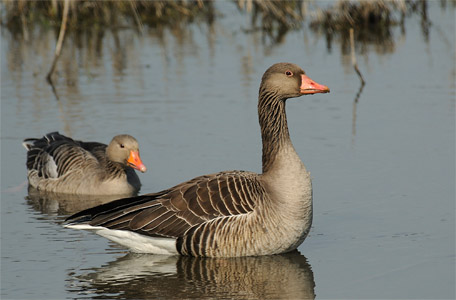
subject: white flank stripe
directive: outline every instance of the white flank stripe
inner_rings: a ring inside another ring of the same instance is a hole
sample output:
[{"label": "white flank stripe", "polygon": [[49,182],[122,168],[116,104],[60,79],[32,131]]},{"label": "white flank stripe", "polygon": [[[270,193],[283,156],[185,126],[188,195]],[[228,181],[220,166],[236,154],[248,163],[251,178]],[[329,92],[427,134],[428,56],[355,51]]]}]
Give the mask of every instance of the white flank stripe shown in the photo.
[{"label": "white flank stripe", "polygon": [[168,255],[177,255],[179,254],[176,249],[176,239],[170,238],[150,237],[129,231],[108,229],[104,227],[96,226],[91,226],[87,224],[69,224],[63,226],[67,228],[89,230],[93,231],[97,234],[115,242],[130,249],[131,251],[139,253],[146,253]]}]

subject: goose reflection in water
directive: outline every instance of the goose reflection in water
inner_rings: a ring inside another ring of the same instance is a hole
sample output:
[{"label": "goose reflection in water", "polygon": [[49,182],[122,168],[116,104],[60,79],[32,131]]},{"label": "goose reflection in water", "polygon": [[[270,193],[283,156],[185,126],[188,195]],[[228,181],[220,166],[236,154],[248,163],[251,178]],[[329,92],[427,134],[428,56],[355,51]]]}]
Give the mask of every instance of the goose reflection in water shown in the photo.
[{"label": "goose reflection in water", "polygon": [[123,197],[120,195],[84,195],[68,194],[40,191],[28,185],[28,196],[25,198],[29,204],[36,210],[44,214],[53,215],[67,215],[86,209],[112,201]]},{"label": "goose reflection in water", "polygon": [[152,298],[177,299],[315,299],[314,290],[315,286],[313,273],[307,259],[296,250],[286,254],[255,257],[220,258],[204,258],[180,256],[168,256],[130,253],[104,266],[87,271],[83,274],[78,275],[70,274],[69,292],[78,292],[78,297],[102,298],[109,295],[109,298],[136,299]]}]

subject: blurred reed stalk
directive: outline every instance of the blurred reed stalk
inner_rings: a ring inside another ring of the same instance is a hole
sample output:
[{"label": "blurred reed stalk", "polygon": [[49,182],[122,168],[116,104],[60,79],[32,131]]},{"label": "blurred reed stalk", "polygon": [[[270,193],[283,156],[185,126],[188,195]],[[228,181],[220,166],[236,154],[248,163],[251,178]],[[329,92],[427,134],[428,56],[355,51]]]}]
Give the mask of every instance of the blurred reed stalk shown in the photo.
[{"label": "blurred reed stalk", "polygon": [[253,15],[254,20],[257,16],[261,16],[262,22],[264,27],[268,27],[273,22],[277,22],[284,26],[291,28],[294,27],[299,27],[304,15],[304,3],[307,2],[302,0],[280,1],[247,0],[235,0],[240,10],[244,10],[248,13]]},{"label": "blurred reed stalk", "polygon": [[349,32],[350,36],[351,54],[351,58],[353,67],[355,71],[359,77],[361,81],[361,85],[363,86],[365,85],[365,81],[358,67],[358,66],[355,53],[354,31],[354,29],[352,28],[350,28]]},{"label": "blurred reed stalk", "polygon": [[66,31],[67,23],[69,8],[70,0],[65,0],[64,3],[64,7],[63,12],[62,21],[59,34],[58,39],[55,50],[53,62],[52,61],[51,67],[46,77],[48,82],[53,86],[53,83],[51,77],[53,73],[58,59],[60,55],[65,35]]}]

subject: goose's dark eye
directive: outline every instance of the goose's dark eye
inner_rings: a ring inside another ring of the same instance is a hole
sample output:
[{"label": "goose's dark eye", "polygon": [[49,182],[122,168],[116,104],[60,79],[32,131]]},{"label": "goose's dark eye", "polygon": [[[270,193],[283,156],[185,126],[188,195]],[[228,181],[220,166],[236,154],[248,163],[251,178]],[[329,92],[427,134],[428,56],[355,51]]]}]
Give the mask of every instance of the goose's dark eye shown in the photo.
[{"label": "goose's dark eye", "polygon": [[289,77],[293,76],[293,73],[290,71],[288,70],[284,73]]},{"label": "goose's dark eye", "polygon": [[120,147],[123,148],[125,147],[124,144],[120,144]]}]

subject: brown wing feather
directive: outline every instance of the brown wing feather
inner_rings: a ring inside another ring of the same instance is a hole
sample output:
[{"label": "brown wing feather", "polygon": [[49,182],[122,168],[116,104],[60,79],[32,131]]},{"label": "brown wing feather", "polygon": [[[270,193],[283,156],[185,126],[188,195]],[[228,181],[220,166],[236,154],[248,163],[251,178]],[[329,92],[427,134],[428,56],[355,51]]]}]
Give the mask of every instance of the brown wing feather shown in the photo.
[{"label": "brown wing feather", "polygon": [[74,170],[79,170],[83,169],[88,170],[89,167],[96,169],[99,167],[99,163],[97,159],[89,152],[82,148],[76,145],[67,144],[57,148],[56,149],[55,153],[52,153],[55,162],[57,166],[57,172],[59,177],[64,175]]},{"label": "brown wing feather", "polygon": [[208,217],[209,216],[217,216],[218,214],[216,207],[214,207],[211,201],[210,194],[209,185],[208,187],[208,182],[201,182],[197,184],[198,188],[196,191],[196,194],[198,202],[202,209]]},{"label": "brown wing feather", "polygon": [[144,228],[145,226],[149,226],[153,221],[152,222],[149,220],[154,220],[154,221],[162,215],[170,211],[163,207],[164,206],[157,205],[156,206],[149,208],[143,210],[138,213],[130,220],[129,227],[132,230],[136,230]]},{"label": "brown wing feather", "polygon": [[[98,161],[90,151],[92,149],[97,149],[97,151],[103,151],[107,146],[100,143],[88,143],[89,148],[84,148],[84,143],[80,141],[76,141],[57,132],[51,132],[39,139],[28,139],[24,140],[24,144],[28,150],[27,155],[27,169],[38,171],[38,176],[44,178],[58,178],[74,170],[80,170],[81,167],[85,166],[85,168],[98,165]],[[54,170],[54,163],[56,167]]]},{"label": "brown wing feather", "polygon": [[[87,223],[93,226],[101,226],[112,229],[128,230],[151,236],[182,237],[190,228],[218,217],[239,215],[251,212],[255,207],[255,199],[259,199],[257,189],[264,189],[254,173],[239,171],[231,171],[197,177],[191,180],[159,193],[145,195],[137,197],[121,199],[110,203],[83,211],[68,218],[69,223]],[[242,187],[248,185],[249,191]],[[203,241],[207,234],[203,233]]]}]

